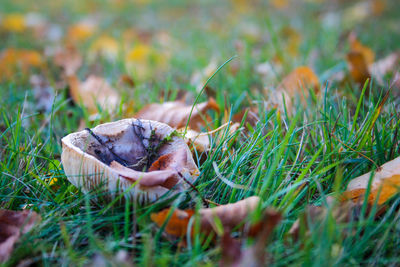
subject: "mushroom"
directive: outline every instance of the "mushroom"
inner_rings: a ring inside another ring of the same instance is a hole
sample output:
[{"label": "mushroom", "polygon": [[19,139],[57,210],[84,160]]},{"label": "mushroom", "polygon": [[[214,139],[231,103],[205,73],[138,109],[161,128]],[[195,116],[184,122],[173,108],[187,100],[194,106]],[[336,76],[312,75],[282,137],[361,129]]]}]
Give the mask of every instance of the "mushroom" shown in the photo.
[{"label": "mushroom", "polygon": [[106,189],[110,194],[111,198],[115,198],[119,193],[123,193],[126,197],[143,204],[154,202],[163,196],[169,198],[189,187],[189,183],[193,183],[199,175],[199,171],[185,142],[171,127],[166,124],[149,120],[141,120],[133,118],[99,125],[97,127],[70,134],[62,138],[62,151],[61,160],[67,177],[69,181],[84,192],[88,192],[98,188]]}]

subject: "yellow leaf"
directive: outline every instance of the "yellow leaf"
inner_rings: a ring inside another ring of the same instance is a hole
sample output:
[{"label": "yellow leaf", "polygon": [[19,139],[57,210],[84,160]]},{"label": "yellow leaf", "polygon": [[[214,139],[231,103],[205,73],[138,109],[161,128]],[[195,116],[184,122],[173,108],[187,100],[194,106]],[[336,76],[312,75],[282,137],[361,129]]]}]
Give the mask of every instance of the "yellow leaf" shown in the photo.
[{"label": "yellow leaf", "polygon": [[96,27],[94,24],[88,21],[84,21],[73,25],[68,29],[67,35],[67,39],[68,41],[73,43],[86,40],[94,34]]},{"label": "yellow leaf", "polygon": [[118,56],[119,48],[119,44],[117,40],[111,37],[106,35],[101,35],[98,39],[94,41],[89,50],[89,56],[91,59],[95,59],[97,55],[98,55],[102,56],[108,60],[112,61],[116,59]]},{"label": "yellow leaf", "polygon": [[150,47],[146,45],[140,44],[138,44],[128,53],[127,58],[128,61],[139,62],[145,62],[149,57],[152,51]]},{"label": "yellow leaf", "polygon": [[26,25],[24,16],[20,14],[9,14],[4,16],[1,23],[4,30],[12,32],[22,32],[26,29]]}]

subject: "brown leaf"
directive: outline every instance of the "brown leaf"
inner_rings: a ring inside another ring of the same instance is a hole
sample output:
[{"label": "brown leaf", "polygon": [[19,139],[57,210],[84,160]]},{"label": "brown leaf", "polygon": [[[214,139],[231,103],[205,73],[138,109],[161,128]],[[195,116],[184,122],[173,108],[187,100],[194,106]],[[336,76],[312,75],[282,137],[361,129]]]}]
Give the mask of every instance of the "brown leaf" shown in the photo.
[{"label": "brown leaf", "polygon": [[[200,209],[199,211],[200,227],[200,231],[207,234],[214,232],[217,232],[215,222],[217,218],[225,229],[233,229],[241,225],[241,224],[256,208],[259,204],[261,198],[254,196],[237,202],[236,203],[223,205],[217,207]],[[186,235],[190,218],[194,215],[194,210],[181,210],[177,209],[173,211],[171,219],[167,222],[165,230],[168,234],[178,237]],[[167,219],[170,209],[165,209],[160,212],[151,214],[151,218],[160,228]],[[193,229],[191,229],[191,233],[193,234]]]},{"label": "brown leaf", "polygon": [[220,266],[242,266],[246,267],[251,266],[265,266],[268,261],[266,257],[265,247],[275,227],[278,225],[282,218],[280,213],[271,209],[267,209],[264,213],[261,220],[257,225],[259,228],[254,234],[255,240],[254,244],[249,247],[245,248],[242,247],[239,241],[232,238],[229,232],[225,232],[221,239],[221,251],[222,255],[220,263]]},{"label": "brown leaf", "polygon": [[76,47],[72,45],[69,45],[63,48],[59,48],[55,51],[53,59],[55,65],[62,67],[66,76],[70,76],[76,74],[76,73],[81,66],[82,64],[82,57]]},{"label": "brown leaf", "polygon": [[353,33],[352,32],[349,36],[350,48],[351,52],[356,52],[361,53],[367,65],[373,64],[375,59],[375,53],[369,47],[365,46],[360,42],[358,40],[355,34]]},{"label": "brown leaf", "polygon": [[358,83],[363,84],[366,80],[366,79],[370,78],[369,66],[374,63],[375,53],[369,48],[361,44],[357,39],[356,35],[353,33],[349,34],[350,51],[347,55],[347,60],[349,65],[351,77]]},{"label": "brown leaf", "polygon": [[[185,140],[189,147],[192,151],[193,152],[197,151],[198,156],[199,155],[208,151],[210,147],[210,139],[211,135],[209,135],[206,133],[200,133],[196,131],[189,129],[188,129],[185,136]],[[184,132],[185,128],[179,130],[180,132]]]},{"label": "brown leaf", "polygon": [[282,83],[278,86],[278,90],[285,90],[291,98],[298,94],[302,97],[302,101],[305,101],[305,98],[308,97],[308,90],[311,89],[318,93],[320,89],[320,86],[318,78],[311,68],[304,66],[300,66],[293,71],[283,79]]},{"label": "brown leaf", "polygon": [[119,105],[121,100],[119,95],[109,84],[106,80],[101,77],[96,76],[92,75],[87,78],[84,82],[80,82],[77,77],[78,76],[73,75],[68,77],[69,87],[71,96],[75,103],[79,104],[82,103],[88,110],[92,114],[96,114],[98,111],[98,105],[104,110],[106,110],[112,113],[117,109]]},{"label": "brown leaf", "polygon": [[40,221],[40,216],[36,213],[28,210],[18,211],[14,211],[10,210],[0,209],[0,263],[8,260],[14,248],[15,243],[18,241],[21,235],[26,233],[32,229],[36,222]]},{"label": "brown leaf", "polygon": [[367,190],[369,181],[372,175],[371,190],[368,199],[368,203],[373,204],[376,200],[378,205],[381,205],[398,193],[400,185],[400,157],[386,163],[373,173],[374,172],[369,172],[354,179],[350,181],[345,192],[343,194],[343,199],[350,199],[357,203],[364,201],[365,194]]},{"label": "brown leaf", "polygon": [[[180,128],[185,127],[189,118],[190,112],[192,109],[192,105],[187,105],[179,101],[173,102],[166,102],[162,104],[151,104],[146,106],[141,110],[137,113],[136,117],[142,119],[154,120],[165,123],[169,125],[174,128]],[[213,98],[211,98],[206,102],[200,103],[194,106],[193,111],[191,115],[189,123],[189,127],[194,130],[199,131],[202,126],[206,126],[211,120],[210,116],[205,113],[209,110],[219,111],[219,107]]]},{"label": "brown leaf", "polygon": [[362,53],[356,51],[352,51],[347,54],[347,60],[349,65],[351,77],[353,78],[355,82],[362,84],[370,77],[368,66]]}]

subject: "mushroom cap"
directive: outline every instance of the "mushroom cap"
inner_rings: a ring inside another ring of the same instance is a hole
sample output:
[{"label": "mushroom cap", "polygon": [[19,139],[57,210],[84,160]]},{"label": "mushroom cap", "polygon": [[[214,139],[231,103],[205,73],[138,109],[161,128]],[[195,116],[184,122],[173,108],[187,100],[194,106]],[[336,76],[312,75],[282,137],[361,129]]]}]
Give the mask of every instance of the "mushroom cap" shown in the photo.
[{"label": "mushroom cap", "polygon": [[[62,138],[62,152],[61,159],[66,176],[71,183],[86,193],[95,189],[104,189],[109,192],[106,197],[114,198],[120,194],[142,205],[153,202],[162,197],[169,198],[189,187],[183,177],[191,183],[195,181],[199,175],[199,171],[185,142],[182,138],[174,134],[174,130],[166,124],[149,120],[140,120],[133,118],[98,125],[89,132],[88,130],[72,133]],[[158,151],[150,151],[154,147]],[[152,161],[146,161],[149,157]]]}]

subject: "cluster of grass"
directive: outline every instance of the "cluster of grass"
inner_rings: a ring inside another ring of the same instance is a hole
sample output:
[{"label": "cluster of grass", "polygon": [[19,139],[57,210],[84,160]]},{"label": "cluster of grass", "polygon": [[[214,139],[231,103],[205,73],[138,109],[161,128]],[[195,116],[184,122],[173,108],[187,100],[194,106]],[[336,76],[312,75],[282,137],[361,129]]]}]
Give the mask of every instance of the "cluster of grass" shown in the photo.
[{"label": "cluster of grass", "polygon": [[[283,213],[284,219],[273,234],[267,249],[275,266],[302,265],[395,265],[399,263],[400,232],[398,207],[400,198],[396,197],[389,202],[387,211],[376,221],[373,214],[361,214],[359,220],[339,225],[330,216],[310,229],[310,234],[295,243],[287,235],[288,229],[309,204],[321,205],[328,195],[340,195],[350,180],[400,155],[398,143],[399,116],[396,92],[389,92],[389,86],[379,86],[373,81],[365,83],[364,89],[355,84],[333,84],[323,79],[324,74],[332,70],[345,70],[344,57],[346,49],[341,47],[341,37],[347,26],[340,24],[325,29],[316,14],[324,11],[328,4],[303,3],[294,10],[273,13],[264,2],[250,5],[248,13],[232,12],[235,7],[229,2],[200,1],[196,4],[180,1],[157,2],[121,9],[116,8],[111,1],[99,1],[95,3],[97,13],[104,15],[103,25],[107,29],[147,22],[149,30],[157,27],[168,32],[180,41],[179,52],[171,57],[171,68],[162,75],[138,84],[134,92],[125,93],[126,100],[137,99],[135,110],[148,103],[158,101],[161,92],[176,91],[180,88],[196,93],[189,81],[190,74],[208,64],[211,57],[216,56],[220,63],[236,54],[234,40],[242,40],[245,50],[231,63],[240,62],[240,69],[235,76],[227,64],[211,81],[210,85],[216,89],[216,99],[220,107],[232,107],[232,114],[264,99],[262,77],[254,71],[256,65],[273,58],[278,54],[282,55],[283,67],[288,71],[301,64],[313,64],[326,88],[319,98],[310,98],[306,107],[299,105],[294,116],[277,112],[275,108],[259,105],[260,120],[255,127],[232,135],[226,132],[214,140],[212,151],[200,167],[201,174],[195,185],[204,198],[223,204],[237,201],[252,195],[259,195],[266,206],[274,207]],[[0,83],[1,114],[0,129],[0,208],[19,210],[23,208],[34,210],[42,216],[42,223],[19,242],[9,264],[13,265],[24,259],[29,259],[40,265],[87,265],[97,255],[111,262],[118,250],[125,250],[132,254],[135,263],[146,266],[215,265],[220,255],[219,247],[203,243],[196,238],[188,248],[178,249],[178,243],[165,240],[150,220],[150,214],[165,207],[165,203],[157,203],[143,207],[128,202],[105,205],[91,200],[96,197],[95,193],[84,194],[69,183],[64,174],[60,161],[61,148],[60,139],[65,135],[76,130],[82,117],[89,127],[111,118],[104,110],[97,121],[89,120],[87,113],[69,101],[67,89],[60,92],[50,113],[35,110],[35,101],[27,79],[17,73],[15,79]],[[388,7],[384,16],[369,19],[354,27],[364,42],[375,50],[378,58],[393,51],[400,39],[393,24],[398,22],[398,5],[393,1],[388,1]],[[303,39],[297,57],[291,57],[282,49],[285,39],[276,32],[286,25],[296,26]],[[27,36],[6,34],[0,47],[43,48],[40,40],[32,40]],[[77,1],[62,1],[64,19],[72,20],[87,13],[88,6],[80,9]],[[118,61],[114,64],[102,62],[104,76],[116,83],[115,73],[124,72],[123,64]],[[193,198],[197,192],[184,192],[174,200],[180,208],[194,207],[199,199]],[[26,12],[32,7],[7,1],[0,12]],[[248,24],[255,25],[265,40],[246,35]],[[56,20],[57,14],[51,4],[44,1],[43,11]],[[213,114],[215,127],[221,126],[222,115]],[[81,77],[87,74],[88,69],[83,67],[80,72]],[[240,186],[232,187],[221,176]],[[124,114],[119,113],[114,119],[124,118]],[[313,51],[318,51],[318,57],[314,59]],[[346,2],[336,12],[346,7]]]}]

